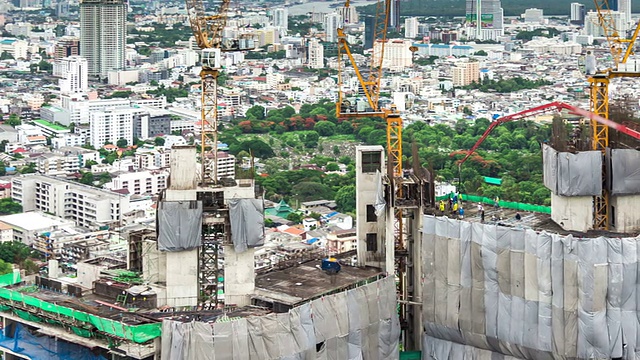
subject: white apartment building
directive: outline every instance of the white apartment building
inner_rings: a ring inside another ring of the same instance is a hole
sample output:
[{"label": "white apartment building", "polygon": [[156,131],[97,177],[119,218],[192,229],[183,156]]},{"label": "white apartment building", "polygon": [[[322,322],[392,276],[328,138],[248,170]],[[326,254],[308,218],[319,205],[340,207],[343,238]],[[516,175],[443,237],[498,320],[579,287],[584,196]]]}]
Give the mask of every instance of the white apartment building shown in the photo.
[{"label": "white apartment building", "polygon": [[230,178],[235,179],[235,170],[236,160],[234,155],[224,152],[218,152],[217,157],[217,165],[218,163],[217,169],[218,179],[225,178]]},{"label": "white apartment building", "polygon": [[325,39],[326,42],[337,42],[337,28],[342,26],[342,21],[341,16],[337,13],[330,13],[325,15],[323,25],[324,23]]},{"label": "white apartment building", "polygon": [[127,190],[130,195],[157,195],[159,192],[167,187],[167,182],[169,175],[168,170],[144,170],[135,172],[121,173],[114,177],[111,182],[105,184],[105,188],[112,190]]},{"label": "white apartment building", "polygon": [[72,147],[81,146],[86,144],[87,137],[82,135],[73,133],[64,134],[52,139],[51,140],[51,144],[54,149],[58,149],[64,147]]},{"label": "white apartment building", "polygon": [[90,143],[93,147],[98,148],[102,147],[106,142],[110,142],[114,144],[121,139],[127,140],[127,144],[133,144],[133,111],[130,109],[117,109],[113,110],[98,111],[90,113]]},{"label": "white apartment building", "polygon": [[5,243],[3,242],[13,241],[13,228],[9,225],[5,223],[1,222],[0,223],[0,242]]},{"label": "white apartment building", "polygon": [[60,147],[53,152],[60,155],[69,156],[74,156],[78,158],[80,167],[85,167],[88,161],[92,161],[100,164],[100,154],[98,151],[86,149],[81,147],[75,146],[69,146],[67,147]]},{"label": "white apartment building", "polygon": [[29,46],[27,41],[22,40],[10,39],[4,39],[0,41],[0,53],[6,52],[12,56],[16,59],[28,59],[28,54]]},{"label": "white apartment building", "polygon": [[89,124],[90,120],[88,115],[92,112],[126,108],[130,108],[133,105],[129,99],[105,99],[89,100],[85,94],[78,93],[74,94],[61,95],[61,107],[65,113],[65,117],[61,117],[60,123],[67,126],[71,123],[80,124]]},{"label": "white apartment building", "polygon": [[80,54],[88,60],[88,75],[106,78],[109,72],[115,70],[123,70],[125,66],[126,28],[127,4],[124,0],[85,0],[80,3],[80,25],[81,29]]},{"label": "white apartment building", "polygon": [[324,68],[324,48],[322,44],[316,39],[310,39],[308,43],[308,67],[314,69],[319,69]]},{"label": "white apartment building", "polygon": [[288,9],[286,8],[277,8],[273,10],[273,25],[278,28],[282,29],[285,33],[288,28]]},{"label": "white apartment building", "polygon": [[465,86],[470,84],[473,82],[478,82],[480,77],[479,62],[472,61],[470,62],[466,62],[460,63],[453,67],[452,70],[453,86]]},{"label": "white apartment building", "polygon": [[42,175],[30,174],[12,178],[12,199],[21,204],[25,212],[37,210],[55,215],[73,221],[78,227],[94,228],[118,222],[122,214],[129,211],[129,197],[121,194],[73,182]]},{"label": "white apartment building", "polygon": [[[598,13],[594,11],[591,11],[586,14],[584,29],[586,35],[590,35],[594,37],[601,37],[605,36],[603,28],[600,26],[598,18]],[[607,18],[612,20],[616,28],[620,34],[624,34],[629,28],[629,24],[626,20],[626,14],[618,11],[607,10],[603,10]]]},{"label": "white apartment building", "polygon": [[137,150],[134,156],[135,163],[139,169],[147,169],[168,168],[170,164],[170,147],[149,148],[143,147]]},{"label": "white apartment building", "polygon": [[58,82],[60,88],[60,92],[64,94],[79,93],[84,93],[88,91],[88,64],[85,58],[78,56],[72,56],[68,57],[62,58],[55,60],[53,68],[53,75],[61,77]]},{"label": "white apartment building", "polygon": [[17,139],[18,143],[26,145],[40,145],[38,144],[47,145],[46,137],[42,130],[36,126],[28,124],[24,124],[22,125],[16,126],[17,134]]},{"label": "white apartment building", "polygon": [[80,169],[80,159],[74,155],[62,155],[51,153],[48,154],[44,154],[37,159],[37,168],[39,173],[41,174],[53,176],[65,175],[75,173]]},{"label": "white apartment building", "polygon": [[[412,53],[410,49],[412,42],[409,40],[392,39],[387,41],[384,47],[384,54],[382,64],[383,68],[393,71],[402,71],[406,67],[412,66]],[[373,57],[374,61],[378,61],[379,55],[382,48],[382,41],[375,41],[373,49]]]},{"label": "white apartment building", "polygon": [[[27,245],[32,245],[41,234],[54,231],[63,228],[72,228],[74,225],[73,221],[63,219],[60,217],[50,215],[40,211],[31,211],[22,213],[3,216],[0,217],[1,222],[7,226],[11,228],[12,237],[11,241],[17,241]],[[4,234],[2,236],[8,236]]]},{"label": "white apartment building", "polygon": [[542,24],[544,21],[543,9],[534,8],[530,8],[525,10],[525,11],[521,16],[524,20],[525,23],[538,23]]},{"label": "white apartment building", "polygon": [[412,39],[416,38],[418,35],[418,19],[415,17],[405,18],[405,38]]}]

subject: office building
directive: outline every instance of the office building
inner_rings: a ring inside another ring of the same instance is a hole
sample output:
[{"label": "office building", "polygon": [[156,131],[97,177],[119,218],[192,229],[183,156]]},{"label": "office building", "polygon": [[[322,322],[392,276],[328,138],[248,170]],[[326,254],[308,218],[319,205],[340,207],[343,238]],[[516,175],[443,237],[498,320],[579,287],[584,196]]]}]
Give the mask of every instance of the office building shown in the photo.
[{"label": "office building", "polygon": [[623,17],[624,22],[626,23],[628,27],[631,25],[631,17],[632,7],[631,0],[617,0],[617,5],[618,5],[617,9],[610,8],[613,10],[616,10],[624,14]]},{"label": "office building", "polygon": [[465,86],[470,84],[473,82],[478,82],[480,74],[479,67],[479,62],[473,61],[457,64],[452,70],[453,86]]},{"label": "office building", "polygon": [[83,0],[80,5],[80,23],[81,27],[80,48],[81,55],[87,59],[89,76],[101,78],[106,78],[109,71],[125,69],[126,23],[127,7],[124,0]]},{"label": "office building", "polygon": [[62,78],[59,81],[60,92],[64,94],[83,93],[88,92],[88,63],[85,58],[78,56],[69,56],[71,57],[60,58],[55,60],[54,65],[53,74]]},{"label": "office building", "polygon": [[115,191],[116,190],[126,190],[131,195],[156,195],[167,187],[167,182],[169,175],[168,170],[142,170],[144,171],[130,172],[124,172],[120,173],[115,177],[109,183],[105,184],[105,188]]},{"label": "office building", "polygon": [[61,37],[55,46],[54,54],[54,58],[57,59],[71,56],[75,56],[79,55],[80,47],[80,39],[76,37],[69,36]]},{"label": "office building", "polygon": [[375,28],[375,16],[365,15],[364,18],[364,24],[365,28],[364,33],[364,42],[363,47],[365,50],[370,49],[373,47],[374,36]]},{"label": "office building", "polygon": [[324,68],[324,48],[322,44],[316,39],[310,39],[308,43],[308,67],[314,69],[319,69]]},{"label": "office building", "polygon": [[324,20],[325,40],[327,42],[337,42],[337,28],[342,26],[342,21],[340,15],[336,13],[330,13],[325,16]]},{"label": "office building", "polygon": [[65,17],[69,16],[69,2],[65,0],[61,0],[63,1],[59,1],[56,5],[56,13],[57,17]]},{"label": "office building", "polygon": [[166,135],[171,133],[171,115],[166,111],[147,107],[143,107],[141,112],[134,114],[133,121],[133,137],[143,140],[154,138],[158,136]]},{"label": "office building", "polygon": [[273,25],[278,28],[285,33],[287,33],[286,32],[288,28],[288,9],[286,8],[277,8],[273,10]]},{"label": "office building", "polygon": [[466,25],[467,33],[470,38],[481,40],[496,40],[503,35],[503,11],[500,0],[466,0]]},{"label": "office building", "polygon": [[94,228],[119,222],[121,214],[128,212],[129,208],[129,198],[121,194],[84,185],[74,182],[46,176],[31,174],[12,178],[12,199],[21,204],[25,212],[36,210],[55,215],[74,222],[78,226],[90,228]]},{"label": "office building", "polygon": [[585,10],[585,5],[580,3],[571,3],[570,21],[574,24],[582,25],[584,24],[586,11]]},{"label": "office building", "polygon": [[418,35],[418,20],[415,16],[410,18],[406,18],[405,21],[405,38],[413,39],[417,37]]}]

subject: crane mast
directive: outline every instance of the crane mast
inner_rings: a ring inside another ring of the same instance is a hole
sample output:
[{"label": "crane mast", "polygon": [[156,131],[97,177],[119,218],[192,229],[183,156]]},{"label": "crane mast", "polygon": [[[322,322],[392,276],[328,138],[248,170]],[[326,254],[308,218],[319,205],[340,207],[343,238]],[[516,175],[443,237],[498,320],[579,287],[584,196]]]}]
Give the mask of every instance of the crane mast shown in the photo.
[{"label": "crane mast", "polygon": [[217,165],[218,121],[217,80],[221,70],[220,57],[221,52],[228,51],[250,50],[249,46],[242,49],[237,39],[223,39],[223,31],[226,25],[230,0],[221,0],[215,14],[209,16],[205,12],[205,7],[202,0],[185,0],[187,13],[190,25],[197,44],[201,51],[201,62],[202,68],[200,73],[201,83],[201,147],[200,151],[201,165],[200,185],[213,184],[218,182]]},{"label": "crane mast", "polygon": [[[395,205],[399,199],[403,198],[402,135],[403,121],[394,105],[389,109],[380,108],[379,103],[385,47],[387,42],[387,26],[389,22],[390,8],[391,4],[390,0],[378,0],[376,4],[376,14],[374,19],[373,40],[373,49],[370,60],[368,74],[363,73],[354,57],[347,39],[347,35],[342,27],[337,28],[338,72],[338,100],[336,104],[336,118],[343,119],[377,117],[384,119],[386,123],[387,169],[387,175],[390,191],[389,198],[392,204],[389,211],[393,213],[393,232],[395,252],[394,271],[398,280],[398,294],[401,299],[400,306],[400,315],[405,333],[413,316],[412,309],[406,301],[409,297],[409,288],[413,288],[412,279],[407,270],[411,261],[407,257],[407,246],[405,236],[405,222],[403,208]],[[366,100],[366,104],[350,101],[344,93],[344,56],[348,59],[352,66]],[[346,0],[345,7],[350,7],[350,0]],[[391,264],[386,264],[388,270]]]},{"label": "crane mast", "polygon": [[[599,71],[589,77],[590,89],[590,111],[597,115],[609,119],[609,85],[612,78],[623,77],[640,77],[640,73],[634,72],[619,72],[619,66],[626,63],[631,54],[640,29],[640,23],[637,24],[631,38],[626,38],[617,27],[616,22],[610,9],[608,0],[594,0],[598,16],[598,23],[602,28],[612,55],[613,67]],[[604,185],[602,194],[595,196],[593,201],[594,209],[593,228],[597,230],[608,230],[610,226],[610,194]],[[604,152],[609,145],[609,127],[591,119],[592,139],[592,149]],[[602,165],[602,178],[604,183],[607,177],[606,166]]]}]

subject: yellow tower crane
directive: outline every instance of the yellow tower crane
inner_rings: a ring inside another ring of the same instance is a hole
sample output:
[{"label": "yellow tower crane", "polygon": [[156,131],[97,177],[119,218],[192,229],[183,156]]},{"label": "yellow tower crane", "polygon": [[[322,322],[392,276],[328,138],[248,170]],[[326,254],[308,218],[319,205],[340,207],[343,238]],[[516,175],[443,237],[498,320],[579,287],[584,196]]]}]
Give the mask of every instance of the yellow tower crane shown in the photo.
[{"label": "yellow tower crane", "polygon": [[[389,181],[389,201],[394,205],[396,200],[403,197],[402,135],[403,121],[395,106],[391,105],[390,109],[380,108],[379,103],[385,46],[387,42],[387,26],[389,22],[390,6],[391,0],[378,0],[376,4],[376,14],[374,19],[373,38],[373,49],[367,74],[363,74],[354,57],[350,48],[345,31],[342,27],[337,28],[338,76],[338,100],[336,104],[336,118],[341,119],[376,117],[382,118],[386,121],[387,163],[387,174]],[[393,225],[395,256],[395,274],[398,280],[398,294],[404,302],[400,302],[400,317],[404,324],[410,316],[407,303],[409,279],[407,273],[408,260],[403,254],[407,253],[407,248],[405,243],[403,211],[401,207],[392,206],[394,219]],[[366,100],[358,102],[357,96],[351,96],[355,101],[349,100],[343,91],[344,85],[343,79],[345,66],[344,61],[345,54],[349,60],[358,79],[362,91]],[[346,0],[345,7],[350,8],[350,0]],[[345,23],[349,23],[349,19],[345,19]]]},{"label": "yellow tower crane", "polygon": [[186,7],[190,25],[198,47],[202,50],[201,57],[202,68],[200,73],[201,81],[201,149],[200,153],[201,161],[201,185],[217,183],[217,145],[218,131],[217,80],[221,70],[220,55],[222,51],[229,51],[250,50],[250,48],[241,49],[238,40],[229,40],[223,39],[223,31],[226,25],[230,0],[221,0],[216,13],[212,15],[206,15],[203,0],[186,0]]},{"label": "yellow tower crane", "polygon": [[[628,59],[633,53],[633,47],[640,31],[640,21],[636,26],[632,36],[628,38],[617,29],[614,13],[610,9],[608,0],[594,0],[597,11],[599,24],[602,28],[609,45],[612,57],[613,67],[597,71],[588,78],[590,85],[590,111],[604,118],[609,119],[609,85],[612,78],[640,77],[640,72],[620,71],[620,66],[626,63]],[[608,230],[610,226],[610,210],[609,193],[604,186],[602,194],[594,197],[594,211],[593,228],[597,230]],[[609,145],[609,134],[607,126],[592,120],[591,124],[592,134],[592,149],[604,152]],[[606,168],[603,161],[603,182],[606,176]]]}]

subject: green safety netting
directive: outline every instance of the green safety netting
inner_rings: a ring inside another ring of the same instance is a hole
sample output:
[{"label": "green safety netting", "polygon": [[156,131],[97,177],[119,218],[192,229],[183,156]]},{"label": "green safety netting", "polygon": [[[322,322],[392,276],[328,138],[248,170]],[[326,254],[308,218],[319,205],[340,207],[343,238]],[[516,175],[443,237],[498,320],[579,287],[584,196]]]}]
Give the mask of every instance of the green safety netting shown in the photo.
[{"label": "green safety netting", "polygon": [[[0,287],[0,298],[16,302],[20,302],[26,305],[42,309],[42,310],[90,324],[98,330],[111,335],[116,336],[139,343],[144,343],[161,335],[161,323],[156,323],[140,325],[127,325],[121,322],[104,318],[63,306],[43,301],[34,297],[22,294],[21,292]],[[0,276],[0,286],[12,285],[20,282],[19,272]],[[23,319],[36,322],[42,322],[42,319],[25,311],[14,309],[13,311]],[[80,332],[85,334],[91,330],[78,328]],[[10,306],[5,306],[0,311],[10,310]]]},{"label": "green safety netting", "polygon": [[72,326],[71,327],[72,331],[77,335],[87,338],[89,338],[92,336],[92,332],[89,330]]},{"label": "green safety netting", "polygon": [[[502,208],[512,209],[521,211],[536,212],[540,213],[551,214],[551,207],[547,206],[513,202],[506,201],[500,200],[498,205]],[[495,201],[487,197],[473,195],[461,194],[461,197],[463,201],[487,204],[494,205]],[[445,200],[449,199],[450,195],[445,195],[436,197],[436,201]]]}]

